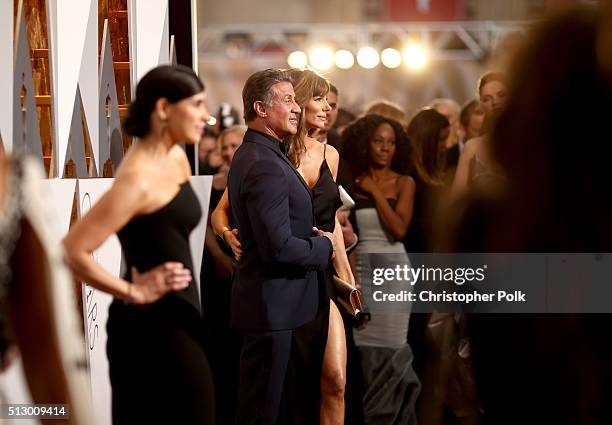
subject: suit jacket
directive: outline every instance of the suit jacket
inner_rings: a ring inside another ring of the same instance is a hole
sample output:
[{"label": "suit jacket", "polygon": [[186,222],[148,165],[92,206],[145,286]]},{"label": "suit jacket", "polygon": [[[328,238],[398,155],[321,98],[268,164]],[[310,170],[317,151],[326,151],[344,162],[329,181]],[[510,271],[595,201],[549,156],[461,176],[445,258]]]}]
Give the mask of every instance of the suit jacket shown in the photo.
[{"label": "suit jacket", "polygon": [[239,231],[243,254],[235,269],[231,301],[230,326],[241,329],[266,331],[271,330],[294,329],[314,319],[318,311],[319,295],[317,272],[323,270],[329,261],[332,250],[331,242],[326,237],[311,237],[314,220],[311,190],[281,150],[278,141],[259,132],[249,129],[245,134],[243,143],[234,155],[228,178],[228,191],[232,223]]}]

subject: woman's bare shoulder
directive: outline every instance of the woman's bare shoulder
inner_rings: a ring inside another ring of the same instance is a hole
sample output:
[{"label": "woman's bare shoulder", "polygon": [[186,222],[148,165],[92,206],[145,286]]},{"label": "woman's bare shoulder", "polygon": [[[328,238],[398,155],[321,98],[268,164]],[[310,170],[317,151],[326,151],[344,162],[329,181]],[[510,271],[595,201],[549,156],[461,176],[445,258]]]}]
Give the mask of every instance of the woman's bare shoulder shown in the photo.
[{"label": "woman's bare shoulder", "polygon": [[479,136],[469,140],[465,143],[464,148],[462,153],[467,153],[470,155],[480,152],[487,137],[483,136]]},{"label": "woman's bare shoulder", "polygon": [[191,175],[191,166],[188,159],[186,154],[182,147],[176,145],[171,148],[169,152],[170,157],[176,164],[180,169],[182,174],[185,179],[189,179]]},{"label": "woman's bare shoulder", "polygon": [[403,187],[406,185],[411,185],[415,184],[414,178],[412,176],[403,174],[397,174],[397,181],[399,186]]},{"label": "woman's bare shoulder", "polygon": [[400,193],[404,191],[405,190],[414,188],[416,185],[414,180],[412,176],[396,173],[394,173],[396,178],[396,185],[398,193]]},{"label": "woman's bare shoulder", "polygon": [[120,196],[125,197],[131,201],[129,202],[143,202],[147,199],[152,187],[156,186],[155,185],[150,176],[143,169],[136,167],[120,170],[115,177],[111,190]]},{"label": "woman's bare shoulder", "polygon": [[328,160],[333,162],[337,164],[339,160],[339,153],[336,148],[328,144],[322,146],[326,149],[326,157]]}]

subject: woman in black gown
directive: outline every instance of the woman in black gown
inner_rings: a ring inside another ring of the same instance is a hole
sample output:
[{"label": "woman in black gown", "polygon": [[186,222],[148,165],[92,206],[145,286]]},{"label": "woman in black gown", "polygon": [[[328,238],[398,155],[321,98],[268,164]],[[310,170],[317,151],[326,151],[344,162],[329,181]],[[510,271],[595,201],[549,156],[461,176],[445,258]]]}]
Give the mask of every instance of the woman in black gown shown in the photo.
[{"label": "woman in black gown", "polygon": [[[292,359],[284,395],[286,409],[292,418],[286,421],[293,424],[344,424],[345,415],[346,349],[346,338],[343,321],[335,302],[330,302],[333,296],[329,271],[320,277],[321,313],[315,322],[296,331],[299,335],[296,346],[292,348]],[[330,107],[326,99],[330,84],[314,71],[293,69],[291,73],[297,101],[302,110],[298,132],[290,141],[288,156],[312,191],[315,221],[318,229],[335,233],[339,246],[344,247],[341,226],[337,224],[336,211],[341,204],[338,187],[335,182],[340,156],[335,148],[320,143],[312,135],[316,129],[323,128]],[[210,221],[217,234],[221,235],[239,257],[240,253],[240,244],[236,237],[236,230],[229,230],[227,192],[223,196]],[[333,265],[336,274],[345,281],[355,284],[345,250],[337,250]]]},{"label": "woman in black gown", "polygon": [[[177,142],[197,143],[209,117],[205,104],[204,87],[192,70],[184,67],[160,66],[147,73],[138,84],[135,98],[130,107],[123,126],[128,133],[139,138],[139,142],[132,145],[119,167],[113,186],[88,213],[74,225],[64,241],[67,261],[77,278],[98,289],[112,294],[115,298],[109,310],[107,353],[109,359],[113,417],[113,424],[156,423],[211,424],[214,420],[214,398],[210,371],[202,343],[201,314],[189,245],[189,235],[202,217],[199,203],[189,183],[191,173],[186,155]],[[122,246],[128,271],[123,278],[113,276],[98,265],[91,255],[112,233],[117,233]]]}]

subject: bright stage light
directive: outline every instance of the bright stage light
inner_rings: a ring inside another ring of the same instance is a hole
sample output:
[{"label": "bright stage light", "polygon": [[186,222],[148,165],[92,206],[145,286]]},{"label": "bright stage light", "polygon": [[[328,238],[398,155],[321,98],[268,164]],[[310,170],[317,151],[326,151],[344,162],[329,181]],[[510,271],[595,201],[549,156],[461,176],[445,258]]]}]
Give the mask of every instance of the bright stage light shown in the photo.
[{"label": "bright stage light", "polygon": [[288,55],[287,61],[288,65],[292,68],[305,68],[308,63],[308,59],[307,54],[302,51],[294,51]]},{"label": "bright stage light", "polygon": [[400,52],[395,49],[391,48],[386,48],[381,53],[381,60],[384,66],[388,68],[398,68],[401,64],[402,58]]},{"label": "bright stage light", "polygon": [[412,44],[405,48],[403,55],[403,59],[405,64],[409,67],[413,69],[418,70],[424,68],[427,62],[427,56],[424,48],[416,44]]},{"label": "bright stage light", "polygon": [[370,47],[363,47],[358,50],[357,56],[357,61],[360,66],[367,69],[371,69],[375,67],[379,64],[380,60],[378,52],[374,48]]},{"label": "bright stage light", "polygon": [[328,69],[333,65],[334,61],[334,55],[332,50],[326,47],[319,47],[312,50],[310,54],[310,62],[313,67],[319,70],[324,70]]},{"label": "bright stage light", "polygon": [[354,64],[354,57],[352,53],[347,50],[339,50],[335,52],[335,63],[338,68],[343,69],[350,69]]}]

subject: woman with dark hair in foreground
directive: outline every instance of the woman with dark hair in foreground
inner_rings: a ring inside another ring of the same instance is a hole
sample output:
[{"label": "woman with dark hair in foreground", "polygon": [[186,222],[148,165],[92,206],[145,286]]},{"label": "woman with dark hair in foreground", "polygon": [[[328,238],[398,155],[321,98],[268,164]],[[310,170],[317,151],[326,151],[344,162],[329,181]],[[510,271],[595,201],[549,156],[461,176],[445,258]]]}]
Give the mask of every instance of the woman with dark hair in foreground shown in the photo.
[{"label": "woman with dark hair in foreground", "polygon": [[[177,142],[198,143],[209,115],[206,109],[204,87],[192,70],[184,67],[160,66],[147,73],[138,84],[136,94],[124,123],[125,130],[140,140],[131,146],[119,167],[113,186],[87,214],[74,225],[64,241],[67,261],[77,278],[116,297],[109,310],[107,350],[112,388],[113,423],[118,424],[155,423],[214,424],[214,401],[211,375],[202,342],[202,326],[199,297],[194,279],[189,243],[190,233],[202,217],[199,203],[189,183],[191,172],[187,157]],[[127,265],[127,274],[121,278],[113,276],[97,264],[91,255],[113,232],[118,234]]]}]

